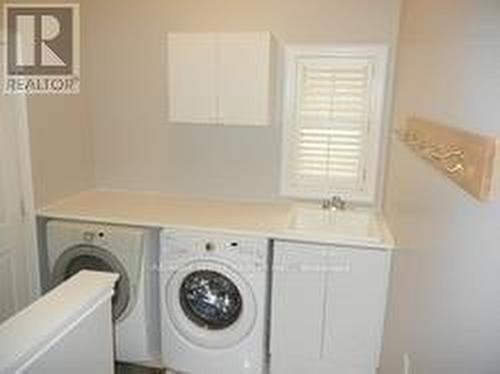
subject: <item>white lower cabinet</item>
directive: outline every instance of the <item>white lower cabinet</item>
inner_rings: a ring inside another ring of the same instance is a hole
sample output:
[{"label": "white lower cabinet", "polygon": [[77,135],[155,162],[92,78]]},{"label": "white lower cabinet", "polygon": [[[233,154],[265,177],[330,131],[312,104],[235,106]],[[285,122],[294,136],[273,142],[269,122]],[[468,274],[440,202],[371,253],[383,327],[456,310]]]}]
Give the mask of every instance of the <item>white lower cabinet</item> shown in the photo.
[{"label": "white lower cabinet", "polygon": [[326,251],[321,248],[313,250],[293,245],[285,249],[281,243],[277,243],[274,254],[272,305],[271,351],[272,357],[288,359],[292,354],[295,359],[306,362],[311,361],[317,361],[321,359],[323,329],[324,302],[326,282],[326,271],[314,271],[313,268],[326,263]]},{"label": "white lower cabinet", "polygon": [[361,248],[356,249],[276,241],[274,249],[274,264],[271,331],[271,374],[291,374],[308,372],[316,374],[375,374],[379,365],[379,358],[381,347],[391,253],[387,251],[370,250]]}]

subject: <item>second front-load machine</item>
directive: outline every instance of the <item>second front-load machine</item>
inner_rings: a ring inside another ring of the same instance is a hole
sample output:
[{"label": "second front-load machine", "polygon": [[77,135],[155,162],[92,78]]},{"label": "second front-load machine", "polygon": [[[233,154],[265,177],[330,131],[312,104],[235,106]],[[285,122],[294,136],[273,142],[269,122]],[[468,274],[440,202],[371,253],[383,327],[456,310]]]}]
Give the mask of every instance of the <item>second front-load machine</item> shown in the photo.
[{"label": "second front-load machine", "polygon": [[151,229],[53,220],[47,223],[47,251],[50,281],[50,287],[54,287],[81,270],[113,272],[120,275],[112,301],[112,310],[115,329],[116,360],[151,365],[158,365],[160,361],[159,313],[157,309],[158,283],[156,270],[158,254],[158,232]]},{"label": "second front-load machine", "polygon": [[194,374],[262,374],[266,366],[266,345],[268,249],[268,240],[200,232],[176,231],[164,230],[161,236],[160,271],[160,296],[162,323],[162,353],[164,365],[174,370]]}]

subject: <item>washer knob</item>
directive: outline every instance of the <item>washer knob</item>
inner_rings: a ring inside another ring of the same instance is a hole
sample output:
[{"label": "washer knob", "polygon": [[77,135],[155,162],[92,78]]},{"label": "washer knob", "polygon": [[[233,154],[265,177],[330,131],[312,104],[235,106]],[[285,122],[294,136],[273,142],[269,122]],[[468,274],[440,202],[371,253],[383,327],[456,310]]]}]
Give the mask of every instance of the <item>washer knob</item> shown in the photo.
[{"label": "washer knob", "polygon": [[95,233],[90,231],[87,231],[83,233],[83,241],[87,243],[92,243],[95,239],[96,235]]},{"label": "washer knob", "polygon": [[215,250],[216,248],[215,244],[212,242],[207,242],[205,245],[205,249],[207,252],[211,252]]}]

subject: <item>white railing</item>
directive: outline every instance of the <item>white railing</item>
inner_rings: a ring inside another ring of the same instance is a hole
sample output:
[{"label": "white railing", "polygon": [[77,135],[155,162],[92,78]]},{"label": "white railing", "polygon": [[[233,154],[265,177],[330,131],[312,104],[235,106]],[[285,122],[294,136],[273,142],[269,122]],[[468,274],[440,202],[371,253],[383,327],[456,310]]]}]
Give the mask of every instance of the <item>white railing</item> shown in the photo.
[{"label": "white railing", "polygon": [[114,370],[113,335],[111,300],[114,285],[118,278],[116,274],[82,271],[4,323],[0,327],[0,374],[26,373],[41,374],[90,374],[112,374]]}]

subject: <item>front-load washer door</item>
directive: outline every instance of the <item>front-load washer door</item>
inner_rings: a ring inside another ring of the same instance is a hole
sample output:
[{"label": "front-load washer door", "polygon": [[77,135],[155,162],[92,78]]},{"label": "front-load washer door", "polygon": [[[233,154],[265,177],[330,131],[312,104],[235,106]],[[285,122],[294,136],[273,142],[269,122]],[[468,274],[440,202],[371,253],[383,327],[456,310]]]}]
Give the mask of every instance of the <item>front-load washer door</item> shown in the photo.
[{"label": "front-load washer door", "polygon": [[236,285],[229,278],[222,274],[214,271],[204,270],[191,272],[187,277],[185,277],[179,293],[180,303],[185,315],[194,323],[203,328],[214,330],[221,330],[226,328],[237,322],[242,312],[242,296]]},{"label": "front-load washer door", "polygon": [[165,294],[165,300],[170,320],[178,333],[192,344],[207,348],[224,348],[233,346],[250,334],[256,319],[256,303],[254,295],[250,286],[245,279],[228,265],[215,261],[204,260],[192,262],[175,272],[166,285]]},{"label": "front-load washer door", "polygon": [[120,277],[115,287],[115,292],[112,299],[112,309],[114,322],[124,318],[130,301],[131,295],[130,283],[128,275],[124,267],[117,257],[107,250],[91,245],[78,245],[65,250],[57,260],[54,266],[51,276],[51,283],[53,288],[82,270],[86,270],[118,273]]}]

